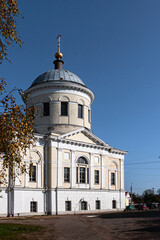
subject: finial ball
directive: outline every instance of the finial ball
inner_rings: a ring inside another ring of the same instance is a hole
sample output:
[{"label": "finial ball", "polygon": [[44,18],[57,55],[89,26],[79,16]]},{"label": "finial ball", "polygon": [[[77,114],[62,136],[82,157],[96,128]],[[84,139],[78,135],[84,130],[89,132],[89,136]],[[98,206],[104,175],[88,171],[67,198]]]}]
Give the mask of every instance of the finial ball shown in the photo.
[{"label": "finial ball", "polygon": [[63,54],[61,52],[57,52],[55,55],[55,57],[57,60],[61,60],[59,59],[63,58]]}]

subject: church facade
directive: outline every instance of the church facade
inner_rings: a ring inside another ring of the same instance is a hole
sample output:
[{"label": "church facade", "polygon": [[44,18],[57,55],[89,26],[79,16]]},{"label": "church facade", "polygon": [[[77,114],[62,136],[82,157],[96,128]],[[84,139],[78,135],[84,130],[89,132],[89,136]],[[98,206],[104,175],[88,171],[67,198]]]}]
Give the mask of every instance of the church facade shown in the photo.
[{"label": "church facade", "polygon": [[28,150],[23,160],[28,168],[31,161],[32,163],[32,170],[30,174],[26,173],[20,176],[20,179],[16,179],[11,193],[9,193],[5,187],[1,186],[1,198],[0,215],[11,215],[48,214],[61,214],[93,212],[102,212],[110,210],[123,210],[125,206],[124,171],[124,156],[127,152],[113,147],[104,142],[94,134],[91,129],[91,105],[94,99],[94,95],[91,90],[87,88],[80,78],[76,75],[68,71],[63,69],[62,53],[60,51],[60,44],[59,42],[58,51],[55,56],[56,60],[54,61],[55,69],[44,73],[37,78],[25,92],[29,97],[26,103],[27,105],[36,107],[38,112],[35,117],[35,143],[33,147]]}]

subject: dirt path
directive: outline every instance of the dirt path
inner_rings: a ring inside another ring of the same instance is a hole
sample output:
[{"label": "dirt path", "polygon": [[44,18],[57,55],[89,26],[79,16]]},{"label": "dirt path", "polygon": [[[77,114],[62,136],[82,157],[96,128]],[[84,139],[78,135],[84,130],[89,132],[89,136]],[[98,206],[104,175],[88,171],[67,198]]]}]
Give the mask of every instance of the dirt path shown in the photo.
[{"label": "dirt path", "polygon": [[23,239],[46,240],[88,240],[127,240],[131,239],[160,240],[160,211],[148,211],[146,212],[118,213],[112,213],[97,215],[88,215],[54,216],[43,216],[16,218],[6,218],[0,219],[0,223],[10,223],[8,222],[16,223],[36,225],[44,226],[44,230],[30,234],[25,235]]}]

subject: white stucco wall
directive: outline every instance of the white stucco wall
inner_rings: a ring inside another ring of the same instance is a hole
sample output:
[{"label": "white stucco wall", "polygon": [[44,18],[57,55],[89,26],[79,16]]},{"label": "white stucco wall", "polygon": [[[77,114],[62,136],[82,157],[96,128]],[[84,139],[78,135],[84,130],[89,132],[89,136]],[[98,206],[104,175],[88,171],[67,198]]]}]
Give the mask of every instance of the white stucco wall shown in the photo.
[{"label": "white stucco wall", "polygon": [[23,189],[19,188],[21,189],[15,189],[14,192],[14,200],[15,198],[14,207],[14,214],[15,216],[19,213],[21,215],[37,214],[32,212],[30,212],[30,202],[34,201],[37,202],[37,213],[40,214],[44,214],[44,195],[42,191],[43,190],[35,189]]}]

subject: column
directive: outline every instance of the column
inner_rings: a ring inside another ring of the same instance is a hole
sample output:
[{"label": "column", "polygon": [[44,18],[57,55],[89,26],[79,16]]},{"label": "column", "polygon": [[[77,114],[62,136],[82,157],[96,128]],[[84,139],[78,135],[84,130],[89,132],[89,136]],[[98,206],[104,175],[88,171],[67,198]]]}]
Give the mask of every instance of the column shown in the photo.
[{"label": "column", "polygon": [[16,166],[15,169],[16,175],[15,182],[15,186],[20,186],[21,185],[20,178],[20,170],[18,166]]},{"label": "column", "polygon": [[38,188],[41,188],[41,173],[42,175],[41,170],[41,163],[38,163],[37,166],[37,174],[38,180],[37,178]]},{"label": "column", "polygon": [[28,187],[29,179],[29,164],[30,163],[26,162],[26,168],[27,172],[25,174],[25,187]]},{"label": "column", "polygon": [[76,184],[76,174],[75,159],[75,151],[72,150],[71,153],[71,179],[72,183],[71,181],[71,187],[74,188],[75,188]]},{"label": "column", "polygon": [[124,189],[124,160],[122,159],[120,160],[121,164],[121,169],[120,173],[121,175],[120,174],[121,178],[121,189]]},{"label": "column", "polygon": [[108,174],[109,182],[109,189],[111,189],[111,170],[108,170]]},{"label": "column", "polygon": [[58,166],[58,187],[62,187],[62,176],[63,178],[62,173],[62,149],[60,148],[58,148],[58,164],[57,162]]},{"label": "column", "polygon": [[105,187],[105,173],[104,160],[104,155],[101,155],[101,188],[104,189]]},{"label": "column", "polygon": [[94,187],[94,172],[93,165],[94,157],[92,153],[90,155],[90,188],[93,189]]},{"label": "column", "polygon": [[116,170],[115,173],[115,188],[118,189],[118,170]]}]

